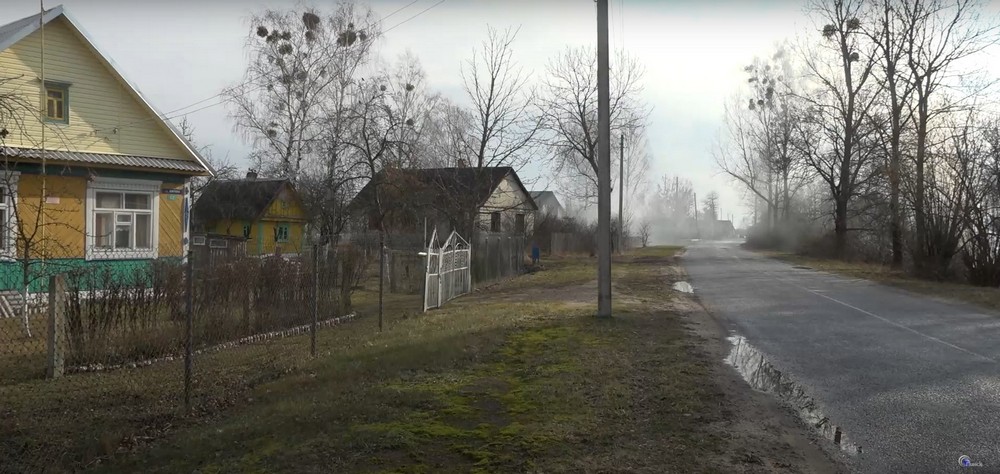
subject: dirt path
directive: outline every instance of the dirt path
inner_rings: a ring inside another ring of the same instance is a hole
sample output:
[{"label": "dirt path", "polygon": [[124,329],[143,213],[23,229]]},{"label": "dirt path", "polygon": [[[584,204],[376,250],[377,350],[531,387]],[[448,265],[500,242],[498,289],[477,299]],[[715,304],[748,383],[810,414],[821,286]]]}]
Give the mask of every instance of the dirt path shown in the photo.
[{"label": "dirt path", "polygon": [[701,346],[704,356],[714,362],[712,382],[716,389],[725,393],[722,410],[725,414],[725,419],[714,424],[709,428],[732,438],[733,460],[740,469],[735,472],[774,472],[779,471],[813,473],[833,473],[848,472],[842,462],[826,443],[811,431],[790,407],[786,406],[768,394],[753,389],[730,367],[723,362],[731,347],[726,338],[728,334],[715,318],[701,307],[694,298],[685,296],[679,305],[693,333],[704,341]]}]

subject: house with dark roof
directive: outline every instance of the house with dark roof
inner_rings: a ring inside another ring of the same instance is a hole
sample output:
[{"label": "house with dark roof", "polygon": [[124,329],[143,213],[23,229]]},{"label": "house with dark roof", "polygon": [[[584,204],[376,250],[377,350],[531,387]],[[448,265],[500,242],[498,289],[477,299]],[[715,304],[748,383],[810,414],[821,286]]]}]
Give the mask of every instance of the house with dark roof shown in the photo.
[{"label": "house with dark roof", "polygon": [[193,207],[192,220],[195,232],[191,245],[224,248],[232,245],[231,240],[245,239],[246,254],[256,256],[277,254],[292,255],[302,252],[307,218],[301,199],[290,181],[285,179],[270,179],[258,178],[255,172],[250,171],[245,179],[210,181],[202,191]]},{"label": "house with dark roof", "polygon": [[64,8],[60,6],[0,26],[0,97],[4,97],[4,111],[0,115],[0,291],[22,284],[20,263],[44,260],[31,291],[41,290],[45,285],[45,269],[100,268],[121,274],[149,259],[170,258],[179,260],[187,251],[189,188],[191,177],[213,175],[210,165],[116,67]]},{"label": "house with dark roof", "polygon": [[563,217],[565,210],[553,191],[531,191],[530,193],[533,199],[539,207],[539,214],[542,215],[557,218]]},{"label": "house with dark roof", "polygon": [[380,220],[391,232],[421,232],[426,222],[428,229],[436,227],[440,236],[456,229],[462,235],[481,232],[524,233],[532,231],[538,207],[512,167],[452,167],[447,168],[403,169],[391,168],[380,171],[365,186],[352,201],[348,209],[364,227],[377,230]]}]

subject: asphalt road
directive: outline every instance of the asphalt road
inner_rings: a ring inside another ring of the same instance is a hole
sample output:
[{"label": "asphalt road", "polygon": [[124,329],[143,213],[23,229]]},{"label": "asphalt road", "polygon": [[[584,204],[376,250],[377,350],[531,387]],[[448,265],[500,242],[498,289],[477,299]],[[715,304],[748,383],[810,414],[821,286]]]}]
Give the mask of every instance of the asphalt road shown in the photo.
[{"label": "asphalt road", "polygon": [[[915,294],[870,282],[799,268],[740,249],[737,242],[700,242],[689,246],[682,259],[700,301],[736,334],[744,336],[776,368],[795,380],[854,445],[863,447],[860,454],[846,454],[851,467],[860,472],[1000,472],[1000,315],[985,309]],[[958,465],[961,454],[983,466],[964,470]]]}]

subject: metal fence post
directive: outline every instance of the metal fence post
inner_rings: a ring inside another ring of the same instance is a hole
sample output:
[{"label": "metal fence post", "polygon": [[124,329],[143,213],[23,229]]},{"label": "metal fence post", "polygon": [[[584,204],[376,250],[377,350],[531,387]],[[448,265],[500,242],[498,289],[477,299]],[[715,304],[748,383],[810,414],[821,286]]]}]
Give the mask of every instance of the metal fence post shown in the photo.
[{"label": "metal fence post", "polygon": [[381,237],[380,235],[379,252],[380,252],[379,259],[379,285],[378,308],[378,328],[379,332],[383,332],[383,318],[384,304],[383,300],[384,294],[385,268],[385,252],[384,231]]},{"label": "metal fence post", "polygon": [[193,360],[193,302],[194,292],[193,269],[193,253],[190,249],[187,256],[186,275],[186,330],[184,384],[184,401],[185,411],[189,416],[192,411],[191,401]]},{"label": "metal fence post", "polygon": [[442,303],[442,296],[444,289],[443,281],[445,277],[443,273],[444,261],[444,246],[438,250],[438,284],[437,301],[435,307],[441,307]]},{"label": "metal fence post", "polygon": [[48,308],[48,352],[46,376],[50,379],[62,377],[64,370],[64,361],[65,313],[65,277],[61,274],[50,276],[49,283]]},{"label": "metal fence post", "polygon": [[427,290],[427,282],[429,270],[430,258],[430,250],[429,247],[425,249],[423,259],[423,268],[421,285],[420,292],[421,290],[422,311],[427,312],[427,300],[426,296]]},{"label": "metal fence post", "polygon": [[319,284],[319,244],[313,244],[313,287],[312,310],[312,320],[310,330],[310,353],[312,357],[316,357],[316,341],[318,318]]}]

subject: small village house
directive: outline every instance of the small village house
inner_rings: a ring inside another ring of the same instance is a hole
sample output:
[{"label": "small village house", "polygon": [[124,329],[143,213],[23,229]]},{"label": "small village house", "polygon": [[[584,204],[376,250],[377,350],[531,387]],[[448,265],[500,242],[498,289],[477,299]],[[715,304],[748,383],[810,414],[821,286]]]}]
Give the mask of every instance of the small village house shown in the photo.
[{"label": "small village house", "polygon": [[539,208],[538,215],[557,219],[564,217],[565,210],[555,193],[551,191],[531,191],[530,194]]},{"label": "small village house", "polygon": [[228,248],[233,238],[245,240],[246,254],[256,256],[279,254],[284,255],[298,255],[303,249],[304,229],[307,219],[300,197],[289,180],[258,178],[256,172],[250,171],[245,179],[212,181],[202,191],[193,208],[193,220],[195,231],[193,245],[221,248]]},{"label": "small village house", "polygon": [[358,194],[352,202],[350,209],[368,229],[377,229],[379,217],[383,217],[386,230],[395,233],[428,233],[436,227],[439,235],[446,236],[454,229],[465,236],[481,232],[524,234],[531,232],[538,207],[512,167],[452,167],[448,168],[405,169],[392,168],[380,171]]},{"label": "small village house", "polygon": [[[19,277],[26,261],[46,261],[36,268],[52,272],[75,268],[125,268],[135,262],[161,258],[181,258],[186,253],[188,226],[188,184],[191,177],[212,175],[211,167],[168,121],[129,83],[62,6],[0,26],[0,194],[0,254],[7,259],[0,266],[0,289],[10,289],[24,284]],[[38,290],[47,282],[40,275],[35,285]]]}]

